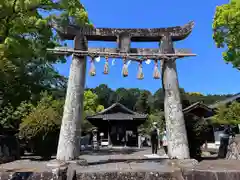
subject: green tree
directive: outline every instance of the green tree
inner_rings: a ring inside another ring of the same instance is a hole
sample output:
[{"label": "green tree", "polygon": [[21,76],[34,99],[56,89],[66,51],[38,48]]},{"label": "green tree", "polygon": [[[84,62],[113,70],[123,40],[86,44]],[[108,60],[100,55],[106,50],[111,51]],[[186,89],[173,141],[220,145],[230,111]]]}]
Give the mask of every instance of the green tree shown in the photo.
[{"label": "green tree", "polygon": [[112,99],[113,97],[114,91],[111,89],[105,84],[102,84],[97,87],[91,90],[98,96],[98,103],[104,106],[104,107],[108,107],[112,105],[113,102],[114,104],[114,99]]},{"label": "green tree", "polygon": [[[85,117],[91,115],[92,115],[103,110],[104,108],[104,106],[98,104],[98,96],[91,91],[89,90],[88,90],[84,92],[84,115]],[[92,128],[92,125],[85,119],[87,118],[83,118],[82,127],[81,125],[82,132],[86,132]]]},{"label": "green tree", "polygon": [[122,104],[128,108],[132,110],[133,110],[135,105],[136,101],[133,100],[135,99],[133,95],[128,89],[123,88],[119,88],[115,91],[116,95],[116,101],[114,102],[118,102]]},{"label": "green tree", "polygon": [[153,127],[153,123],[157,123],[157,126],[159,129],[161,133],[164,129],[165,127],[165,125],[164,112],[162,111],[158,111],[151,114],[150,114],[148,119],[145,123],[141,125],[139,129],[140,129],[142,133],[149,134],[150,134],[151,131]]},{"label": "green tree", "polygon": [[214,31],[213,38],[218,48],[226,48],[226,50],[223,54],[223,56],[224,60],[228,63],[232,63],[234,68],[240,68],[240,1],[238,0],[230,0],[228,4],[224,4],[220,6],[217,7],[216,10],[213,23],[213,29]]},{"label": "green tree", "polygon": [[0,109],[0,121],[1,133],[7,133],[4,131],[10,131],[16,134],[19,127],[20,122],[21,124],[21,119],[25,117],[30,112],[33,107],[32,104],[28,103],[24,101],[16,108],[10,105],[12,104],[7,104],[7,105]]},{"label": "green tree", "polygon": [[63,106],[64,100],[54,100],[52,96],[45,92],[41,94],[42,98],[37,104],[35,108],[34,106],[31,111],[27,116],[23,117],[19,130],[19,137],[28,141],[33,146],[36,153],[44,157],[49,158],[56,150],[58,139],[59,130],[63,111]]},{"label": "green tree", "polygon": [[[42,97],[35,107],[32,108],[31,112],[27,115],[23,117],[22,122],[20,125],[20,131],[19,135],[23,138],[28,139],[33,139],[41,137],[44,139],[49,135],[47,134],[59,133],[63,111],[64,100],[63,99],[57,100],[53,98],[54,97],[50,95],[46,92],[41,94]],[[84,116],[86,116],[94,114],[103,110],[105,108],[101,105],[97,105],[97,100],[98,98],[96,94],[92,93],[93,92],[89,90],[84,92]],[[88,130],[92,127],[90,123],[84,118],[84,120],[82,123],[82,130],[83,132]]]},{"label": "green tree", "polygon": [[236,102],[234,102],[228,106],[224,105],[220,105],[215,116],[212,119],[213,123],[222,124],[234,124],[232,125],[240,124],[240,103]]},{"label": "green tree", "polygon": [[146,91],[142,91],[140,94],[140,96],[137,101],[135,105],[135,110],[138,112],[146,114],[150,113],[150,108],[148,100],[149,98],[149,93]]},{"label": "green tree", "polygon": [[[164,96],[165,96],[164,92],[162,88],[160,88],[154,93],[153,98],[153,111],[155,110],[159,111],[163,111],[164,109]],[[186,94],[184,89],[182,88],[180,88],[180,95],[182,102],[183,108],[184,108],[190,105],[190,104],[187,94]]]},{"label": "green tree", "polygon": [[38,96],[41,91],[59,87],[66,83],[66,79],[63,77],[54,69],[53,64],[60,62],[65,62],[65,57],[46,53],[46,48],[53,48],[56,46],[61,46],[58,36],[52,31],[50,26],[51,22],[56,21],[62,25],[69,22],[79,25],[84,24],[89,24],[87,14],[82,4],[77,0],[60,0],[56,1],[52,0],[0,0],[0,49],[0,90],[3,94],[3,103],[5,104],[9,102],[15,106],[15,107],[19,105],[21,101],[32,99],[36,96]]}]

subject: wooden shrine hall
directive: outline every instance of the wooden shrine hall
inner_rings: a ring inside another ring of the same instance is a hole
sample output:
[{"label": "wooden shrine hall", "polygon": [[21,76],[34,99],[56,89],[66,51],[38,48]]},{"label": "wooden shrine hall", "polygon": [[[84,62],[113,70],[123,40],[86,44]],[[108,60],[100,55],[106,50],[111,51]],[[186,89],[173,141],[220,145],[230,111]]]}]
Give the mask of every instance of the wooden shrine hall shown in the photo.
[{"label": "wooden shrine hall", "polygon": [[138,144],[138,127],[146,121],[148,117],[148,115],[135,112],[129,109],[123,105],[119,103],[115,103],[109,107],[101,112],[91,116],[88,116],[87,119],[90,123],[96,127],[97,127],[99,133],[103,133],[103,139],[108,139],[108,145],[119,146],[137,146]]}]

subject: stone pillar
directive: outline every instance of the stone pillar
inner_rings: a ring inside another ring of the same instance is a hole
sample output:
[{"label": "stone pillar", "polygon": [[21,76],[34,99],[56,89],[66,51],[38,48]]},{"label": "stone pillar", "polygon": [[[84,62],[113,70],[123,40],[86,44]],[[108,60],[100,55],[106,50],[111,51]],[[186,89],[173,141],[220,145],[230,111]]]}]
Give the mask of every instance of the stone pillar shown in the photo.
[{"label": "stone pillar", "polygon": [[111,129],[110,123],[108,123],[108,133],[107,131],[108,135],[108,146],[111,147],[112,146],[111,139],[110,135]]},{"label": "stone pillar", "polygon": [[[68,161],[77,159],[80,153],[80,147],[81,127],[81,123],[83,119],[83,110],[84,112],[83,105],[84,93],[86,73],[86,57],[83,56],[73,55],[68,82],[68,84],[65,102],[64,110],[61,127],[59,138],[58,148],[57,153],[57,160]],[[87,50],[87,42],[85,37],[77,36],[74,39],[74,50]]]},{"label": "stone pillar", "polygon": [[124,32],[119,35],[117,41],[118,39],[118,47],[121,53],[122,52],[129,53],[130,51],[131,41],[131,37],[128,33]]},{"label": "stone pillar", "polygon": [[[162,65],[162,79],[163,87],[165,95],[164,102],[164,107],[166,124],[166,128],[168,141],[168,145],[169,157],[172,158],[183,159],[190,158],[189,155],[188,141],[187,136],[184,118],[180,96],[177,72],[176,67],[175,59],[166,59]],[[160,48],[161,52],[166,54],[169,53],[174,53],[174,49],[172,40],[170,36],[166,34],[162,39]]]},{"label": "stone pillar", "polygon": [[92,133],[93,135],[92,141],[92,145],[94,150],[98,150],[99,146],[98,145],[98,139],[97,135],[98,133],[97,129],[94,129]]},{"label": "stone pillar", "polygon": [[138,148],[141,148],[141,136],[142,135],[138,134]]}]

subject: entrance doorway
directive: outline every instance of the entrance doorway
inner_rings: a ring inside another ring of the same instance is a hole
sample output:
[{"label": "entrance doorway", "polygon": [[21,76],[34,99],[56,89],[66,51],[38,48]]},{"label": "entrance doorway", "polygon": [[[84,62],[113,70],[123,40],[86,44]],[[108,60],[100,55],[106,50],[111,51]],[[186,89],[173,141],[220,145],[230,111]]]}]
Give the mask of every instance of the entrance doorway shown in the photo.
[{"label": "entrance doorway", "polygon": [[126,144],[126,130],[123,125],[119,124],[114,124],[109,127],[111,127],[110,130],[110,139],[113,146],[125,146]]}]

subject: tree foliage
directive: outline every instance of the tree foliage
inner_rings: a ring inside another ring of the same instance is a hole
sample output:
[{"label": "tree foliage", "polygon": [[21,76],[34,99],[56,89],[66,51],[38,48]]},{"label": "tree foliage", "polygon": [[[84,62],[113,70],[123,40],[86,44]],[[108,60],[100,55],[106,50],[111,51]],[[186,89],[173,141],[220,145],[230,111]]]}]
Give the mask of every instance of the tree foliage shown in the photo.
[{"label": "tree foliage", "polygon": [[65,62],[65,57],[46,53],[46,48],[53,48],[56,46],[62,46],[56,33],[53,32],[50,26],[52,21],[56,21],[60,24],[68,23],[81,24],[90,24],[85,10],[79,0],[0,0],[0,49],[0,90],[3,94],[3,103],[5,104],[9,102],[15,106],[15,107],[19,105],[21,101],[30,99],[33,100],[42,91],[60,87],[66,83],[66,79],[62,76],[54,69],[53,64],[59,62]]},{"label": "tree foliage", "polygon": [[24,101],[16,108],[10,105],[12,104],[7,104],[7,105],[0,109],[0,125],[2,129],[1,130],[2,134],[4,131],[4,130],[11,131],[16,133],[18,129],[20,122],[21,124],[21,119],[25,117],[31,110],[33,106],[31,106],[33,105]]},{"label": "tree foliage", "polygon": [[[64,101],[63,99],[55,99],[50,95],[46,92],[44,92],[41,99],[35,107],[33,107],[30,113],[22,119],[22,123],[20,125],[20,131],[19,135],[23,138],[28,139],[33,139],[40,136],[44,138],[45,137],[50,133],[54,132],[58,132],[60,128],[62,118]],[[84,117],[85,117],[93,114],[103,110],[105,108],[101,105],[97,104],[97,95],[92,92],[89,90],[84,92]],[[88,121],[87,122],[84,118],[82,124],[82,129],[83,131],[87,131],[91,126]]]},{"label": "tree foliage", "polygon": [[208,122],[205,119],[197,117],[193,115],[189,114],[190,115],[185,116],[185,124],[187,132],[188,141],[190,153],[190,157],[199,160],[201,160],[201,156],[202,150],[201,152],[201,147],[205,142],[208,138],[210,130],[213,127],[209,128]]},{"label": "tree foliage", "polygon": [[146,134],[150,134],[151,131],[153,127],[153,123],[156,123],[158,128],[159,128],[160,132],[162,132],[164,130],[165,124],[164,112],[162,111],[157,111],[159,112],[155,112],[149,115],[149,117],[147,121],[139,127],[139,128],[141,132],[142,133]]},{"label": "tree foliage", "polygon": [[[106,108],[112,105],[113,103],[118,102],[124,105],[128,108],[132,110],[144,113],[145,109],[144,107],[140,107],[140,104],[144,105],[143,103],[139,103],[140,99],[141,99],[144,92],[145,92],[148,97],[147,99],[145,98],[149,107],[150,107],[150,113],[158,112],[164,110],[164,92],[162,88],[159,88],[156,92],[152,94],[152,93],[146,90],[142,90],[137,88],[132,88],[128,89],[124,88],[119,88],[114,91],[106,85],[102,84],[95,88],[92,88],[91,91],[95,93],[98,97],[98,102]],[[196,102],[200,101],[208,105],[215,103],[216,101],[220,101],[232,96],[231,94],[223,95],[204,95],[196,92],[192,93],[187,92],[182,88],[180,88],[180,94],[182,102],[184,108]],[[136,110],[137,105],[138,106],[138,110]]]},{"label": "tree foliage", "polygon": [[91,91],[89,90],[88,90],[84,92],[84,116],[83,121],[81,127],[83,132],[85,132],[89,131],[92,127],[92,125],[86,120],[86,116],[92,115],[103,110],[104,108],[105,107],[99,104],[98,103],[98,96]]},{"label": "tree foliage", "polygon": [[38,103],[36,107],[32,108],[32,110],[28,115],[23,118],[21,123],[20,126],[20,130],[19,135],[23,138],[28,139],[32,139],[36,137],[40,136],[44,139],[50,132],[54,132],[58,131],[61,123],[63,105],[64,101],[62,100],[54,100],[53,97],[45,92],[45,93],[42,94],[42,98],[41,99]]},{"label": "tree foliage", "polygon": [[137,98],[137,100],[135,104],[135,109],[138,113],[139,112],[146,114],[149,114],[150,112],[150,106],[148,101],[149,97],[150,94],[146,91],[142,91],[139,96],[139,98]]},{"label": "tree foliage", "polygon": [[[36,106],[32,106],[30,113],[23,117],[19,130],[19,137],[30,142],[38,155],[49,157],[53,153],[57,150],[56,149],[61,123],[63,112],[64,99],[54,99],[52,95],[45,92],[41,94],[41,98],[39,102],[38,102]],[[84,116],[93,114],[97,112],[101,111],[105,108],[101,105],[97,105],[97,95],[89,90],[84,92]],[[84,118],[82,124],[82,129],[83,133],[87,131],[92,127],[90,123]],[[43,149],[42,146],[47,146]]]},{"label": "tree foliage", "polygon": [[223,56],[224,60],[228,63],[232,63],[234,67],[239,68],[240,68],[240,1],[238,0],[230,0],[229,4],[224,4],[220,6],[217,6],[214,18],[213,24],[213,28],[214,32],[213,37],[216,43],[217,47],[226,48],[226,50],[223,54]]},{"label": "tree foliage", "polygon": [[219,107],[216,114],[212,119],[213,123],[222,124],[230,124],[235,125],[240,124],[240,103],[236,102],[234,102],[228,106],[224,105],[219,106]]},{"label": "tree foliage", "polygon": [[23,118],[19,128],[19,135],[20,139],[24,140],[29,143],[29,144],[37,155],[48,158],[55,152],[58,140],[59,130],[61,124],[61,120],[63,111],[63,106],[64,100],[56,100],[50,95],[46,92],[41,94],[41,99],[36,106],[32,108],[31,112]]}]

